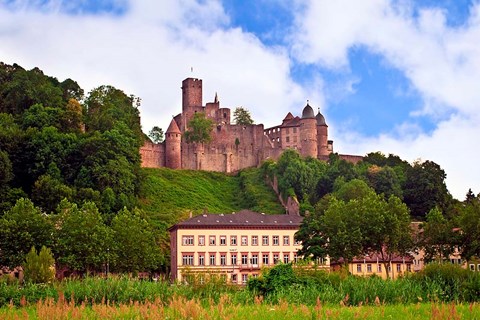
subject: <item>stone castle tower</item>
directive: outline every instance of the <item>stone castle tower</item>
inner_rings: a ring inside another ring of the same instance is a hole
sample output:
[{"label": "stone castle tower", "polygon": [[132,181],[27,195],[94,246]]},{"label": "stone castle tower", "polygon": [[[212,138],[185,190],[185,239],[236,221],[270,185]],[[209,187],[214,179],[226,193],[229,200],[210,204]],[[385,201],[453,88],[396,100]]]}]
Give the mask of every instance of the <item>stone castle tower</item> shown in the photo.
[{"label": "stone castle tower", "polygon": [[[328,128],[324,116],[319,112],[315,115],[314,111],[308,102],[303,109],[301,117],[294,116],[289,112],[280,125],[264,129],[263,124],[253,125],[243,125],[231,124],[230,119],[231,113],[230,108],[222,107],[216,93],[213,102],[203,104],[202,79],[188,78],[182,81],[182,112],[173,118],[166,132],[165,142],[158,144],[154,144],[148,140],[140,150],[143,167],[166,167],[174,169],[186,169],[230,172],[237,171],[244,168],[257,166],[267,159],[277,159],[285,149],[295,149],[304,157],[308,156],[324,160],[328,160],[328,155],[333,152],[333,141],[328,140]],[[196,112],[202,112],[215,123],[211,133],[212,141],[208,144],[189,144],[181,138],[188,129],[188,123]],[[339,155],[351,162],[357,162],[363,158],[359,156]]]}]

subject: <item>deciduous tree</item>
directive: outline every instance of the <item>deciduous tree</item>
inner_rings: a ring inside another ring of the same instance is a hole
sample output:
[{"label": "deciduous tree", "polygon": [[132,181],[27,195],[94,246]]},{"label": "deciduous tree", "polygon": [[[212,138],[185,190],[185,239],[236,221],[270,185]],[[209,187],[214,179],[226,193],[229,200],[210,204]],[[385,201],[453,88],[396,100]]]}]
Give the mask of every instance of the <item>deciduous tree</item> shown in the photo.
[{"label": "deciduous tree", "polygon": [[234,111],[234,122],[238,125],[250,125],[254,124],[254,122],[248,109],[241,107],[237,107]]},{"label": "deciduous tree", "polygon": [[188,129],[185,133],[184,136],[187,143],[209,143],[211,140],[211,133],[213,126],[213,121],[207,118],[203,112],[196,112],[193,117],[188,124]]}]

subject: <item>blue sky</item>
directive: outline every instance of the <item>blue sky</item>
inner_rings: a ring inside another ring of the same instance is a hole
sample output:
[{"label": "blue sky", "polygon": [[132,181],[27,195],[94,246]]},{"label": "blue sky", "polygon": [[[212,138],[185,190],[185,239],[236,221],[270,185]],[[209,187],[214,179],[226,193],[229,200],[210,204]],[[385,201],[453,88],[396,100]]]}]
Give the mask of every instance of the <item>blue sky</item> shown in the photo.
[{"label": "blue sky", "polygon": [[217,91],[222,105],[233,108],[243,106],[249,109],[257,123],[263,123],[266,127],[278,124],[288,111],[299,116],[307,100],[325,115],[336,153],[364,154],[374,151],[396,154],[411,162],[419,159],[436,161],[447,172],[447,186],[456,197],[462,199],[470,187],[476,193],[480,192],[480,172],[475,161],[480,155],[474,140],[479,135],[480,67],[480,5],[478,1],[456,0],[335,0],[288,1],[284,0],[135,0],[0,0],[0,61],[19,64],[27,68],[38,67],[61,80],[69,77],[76,80],[88,91],[100,85],[109,84],[142,98],[141,114],[144,132],[156,124],[166,129],[172,116],[180,112],[181,100],[180,89],[181,81],[188,76],[202,78],[204,82],[204,103],[212,100]]}]

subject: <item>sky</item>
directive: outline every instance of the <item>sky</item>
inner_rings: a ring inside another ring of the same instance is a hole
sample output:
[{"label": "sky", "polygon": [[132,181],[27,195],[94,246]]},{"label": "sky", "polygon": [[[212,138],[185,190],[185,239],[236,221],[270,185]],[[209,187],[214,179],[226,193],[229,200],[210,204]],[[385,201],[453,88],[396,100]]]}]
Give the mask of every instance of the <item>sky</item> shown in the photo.
[{"label": "sky", "polygon": [[73,79],[87,92],[101,85],[110,85],[143,99],[140,108],[143,131],[148,132],[154,125],[166,129],[173,116],[181,112],[181,81],[188,77],[203,78],[203,102],[212,102],[217,92],[222,107],[244,107],[250,111],[255,122],[267,127],[278,125],[288,112],[299,116],[308,99],[314,109],[320,108],[329,126],[329,138],[334,140],[334,152],[361,155],[378,151],[399,156],[408,162],[431,160],[440,165],[447,175],[447,187],[455,198],[462,200],[470,187],[476,195],[480,190],[480,149],[477,141],[480,132],[480,2],[464,0],[305,0],[0,0],[0,61],[10,64],[16,63],[27,69],[37,67],[60,80]]}]

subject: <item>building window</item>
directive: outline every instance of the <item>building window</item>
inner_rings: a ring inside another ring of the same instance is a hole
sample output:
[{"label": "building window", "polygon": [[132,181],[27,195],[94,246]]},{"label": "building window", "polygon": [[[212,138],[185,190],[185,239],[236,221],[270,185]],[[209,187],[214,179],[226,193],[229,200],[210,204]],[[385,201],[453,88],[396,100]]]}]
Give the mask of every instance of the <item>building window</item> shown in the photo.
[{"label": "building window", "polygon": [[209,245],[215,245],[216,241],[216,236],[212,235],[214,236],[209,236]]},{"label": "building window", "polygon": [[242,274],[242,284],[246,284],[248,279],[248,274]]},{"label": "building window", "polygon": [[297,141],[297,136],[294,136],[293,138],[293,142],[296,143]]},{"label": "building window", "polygon": [[258,236],[252,236],[252,245],[258,245]]},{"label": "building window", "polygon": [[199,281],[201,285],[203,285],[205,281],[205,279],[204,275],[200,275],[199,277]]},{"label": "building window", "polygon": [[293,133],[296,133],[297,132],[297,128],[295,126],[293,129]]},{"label": "building window", "polygon": [[361,264],[357,264],[357,272],[360,272],[358,273],[362,272],[362,265]]},{"label": "building window", "polygon": [[290,137],[288,136],[287,135],[286,140],[287,143],[290,142]]},{"label": "building window", "polygon": [[273,254],[273,263],[276,264],[279,260],[279,254],[275,253],[277,254]]},{"label": "building window", "polygon": [[383,265],[379,264],[377,266],[377,271],[381,273],[382,271],[382,266]]},{"label": "building window", "polygon": [[237,236],[231,236],[231,245],[233,246],[237,245]]},{"label": "building window", "polygon": [[232,265],[236,265],[237,263],[237,254],[235,253],[236,254],[232,254],[231,257],[231,263]]},{"label": "building window", "polygon": [[223,266],[227,265],[226,264],[226,254],[221,254],[220,259],[220,264]]},{"label": "building window", "polygon": [[262,237],[262,245],[269,245],[269,237],[265,235],[263,236]]},{"label": "building window", "polygon": [[204,254],[199,254],[199,259],[198,263],[200,266],[204,266],[205,264],[205,258]]},{"label": "building window", "polygon": [[275,236],[275,234],[272,238],[272,241],[273,245],[277,245],[278,247],[279,243],[279,236]]},{"label": "building window", "polygon": [[289,245],[289,242],[290,236],[286,235],[287,236],[283,236],[283,245]]},{"label": "building window", "polygon": [[204,246],[205,244],[205,237],[204,235],[200,235],[199,237],[198,235],[198,243],[200,246]]},{"label": "building window", "polygon": [[396,267],[397,272],[401,272],[401,264],[397,264]]},{"label": "building window", "polygon": [[469,266],[471,271],[475,271],[475,264],[470,264]]},{"label": "building window", "polygon": [[215,265],[215,254],[210,254],[210,265]]},{"label": "building window", "polygon": [[237,277],[237,275],[236,274],[232,274],[231,277],[231,282],[233,283],[237,283],[238,282]]},{"label": "building window", "polygon": [[226,245],[226,236],[220,236],[220,245]]},{"label": "building window", "polygon": [[294,253],[294,262],[297,263],[298,263],[299,259],[299,257],[297,253]]},{"label": "building window", "polygon": [[284,253],[283,258],[283,262],[286,264],[290,263],[289,262],[289,255],[288,253]]},{"label": "building window", "polygon": [[285,128],[285,133],[288,134],[289,132],[289,128]]},{"label": "building window", "polygon": [[183,245],[193,245],[194,243],[194,236],[188,235],[189,236],[184,236],[182,237],[182,241]]},{"label": "building window", "polygon": [[367,264],[367,272],[370,273],[372,272],[372,265],[371,264]]},{"label": "building window", "polygon": [[269,263],[269,254],[263,254],[262,260],[264,265],[268,265]]},{"label": "building window", "polygon": [[182,259],[183,266],[184,265],[191,265],[195,264],[193,262],[194,257],[193,254],[183,254]]},{"label": "building window", "polygon": [[251,263],[251,264],[256,266],[257,264],[258,266],[258,254],[252,254]]},{"label": "building window", "polygon": [[248,254],[242,254],[241,259],[242,265],[247,265],[248,263]]},{"label": "building window", "polygon": [[244,246],[248,245],[248,236],[241,236],[241,245]]}]

